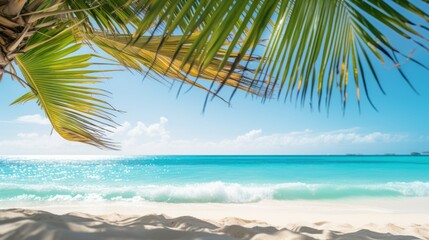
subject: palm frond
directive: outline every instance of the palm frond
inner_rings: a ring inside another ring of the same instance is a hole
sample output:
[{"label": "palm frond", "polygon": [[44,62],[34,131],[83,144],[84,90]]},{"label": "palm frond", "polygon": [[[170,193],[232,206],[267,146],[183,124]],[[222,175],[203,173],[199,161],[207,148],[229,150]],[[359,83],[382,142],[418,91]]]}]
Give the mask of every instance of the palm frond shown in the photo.
[{"label": "palm frond", "polygon": [[17,56],[15,60],[27,83],[32,88],[32,93],[27,93],[13,103],[22,103],[35,97],[56,131],[65,139],[90,144],[102,148],[113,148],[117,147],[105,138],[105,132],[115,125],[111,118],[113,109],[109,104],[101,99],[107,94],[103,90],[90,86],[99,82],[101,78],[91,75],[100,71],[90,69],[92,64],[88,61],[94,56],[90,54],[76,54],[81,45],[76,42],[71,30],[64,31],[55,29],[34,35],[29,41],[29,46],[33,43],[44,42],[28,51]]},{"label": "palm frond", "polygon": [[99,31],[113,33],[126,33],[130,34],[130,30],[133,26],[133,22],[138,19],[138,16],[141,15],[145,8],[145,1],[115,0],[98,0],[94,1],[80,0],[65,0],[64,5],[65,9],[75,11],[67,15],[69,20],[74,20],[77,22],[81,22],[86,31],[89,32]]},{"label": "palm frond", "polygon": [[20,97],[11,103],[10,105],[14,105],[21,104],[28,102],[28,101],[37,100],[37,97],[33,91],[29,91],[31,92],[28,92],[24,94]]},{"label": "palm frond", "polygon": [[[217,82],[224,82],[226,85],[255,93],[257,89],[250,86],[251,80],[245,77],[244,74],[247,70],[241,65],[235,66],[233,71],[232,61],[223,64],[223,68],[219,72],[218,67],[221,63],[221,60],[224,56],[226,51],[220,49],[207,65],[207,66],[201,69],[198,61],[193,62],[197,64],[186,63],[184,60],[194,40],[198,38],[198,34],[189,37],[182,45],[179,52],[175,52],[178,44],[183,36],[171,36],[167,39],[159,36],[144,36],[135,42],[131,42],[132,38],[124,34],[109,34],[96,33],[87,38],[104,51],[113,57],[124,66],[143,72],[149,71],[157,74],[162,77],[167,77],[174,80],[179,80],[205,90],[210,91],[203,85],[198,84],[196,80],[199,79]],[[230,53],[229,57],[233,59],[237,57],[234,53]],[[162,40],[163,42],[161,47],[159,47]]]},{"label": "palm frond", "polygon": [[[352,81],[356,90],[356,95],[359,102],[362,84],[367,97],[367,86],[369,81],[375,81],[380,84],[381,79],[374,70],[377,62],[394,65],[405,81],[414,89],[407,76],[400,65],[400,58],[409,60],[427,69],[427,67],[393,44],[392,38],[402,38],[417,49],[428,51],[428,12],[420,7],[429,5],[425,0],[416,1],[402,0],[395,1],[325,0],[316,1],[310,0],[264,0],[242,1],[216,0],[210,1],[176,0],[158,1],[150,1],[135,34],[136,41],[149,35],[154,36],[160,32],[163,40],[159,42],[159,49],[172,35],[181,34],[172,59],[175,60],[181,51],[182,68],[188,63],[203,70],[216,58],[219,62],[216,71],[223,71],[225,64],[231,63],[231,55],[234,55],[229,73],[233,74],[235,67],[252,64],[242,57],[257,54],[262,56],[256,71],[251,75],[242,75],[255,81],[249,86],[259,88],[258,92],[269,98],[274,92],[279,96],[283,93],[292,99],[292,94],[304,104],[308,95],[312,103],[313,95],[317,95],[320,108],[323,96],[328,107],[331,101],[333,90],[338,88],[344,107],[347,99],[348,87]],[[226,75],[216,93],[226,84]],[[221,58],[216,54],[221,51],[226,52]],[[195,37],[191,43],[185,44],[190,37]],[[267,38],[265,46],[259,46]]]}]

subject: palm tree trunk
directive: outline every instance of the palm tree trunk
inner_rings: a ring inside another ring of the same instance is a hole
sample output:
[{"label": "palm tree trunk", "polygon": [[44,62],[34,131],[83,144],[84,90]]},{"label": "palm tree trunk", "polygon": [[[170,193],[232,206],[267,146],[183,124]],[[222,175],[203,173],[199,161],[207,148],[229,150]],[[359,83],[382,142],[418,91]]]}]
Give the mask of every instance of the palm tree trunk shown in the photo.
[{"label": "palm tree trunk", "polygon": [[27,22],[21,17],[16,17],[23,13],[26,13],[24,8],[28,0],[0,0],[0,78],[4,73],[3,71],[7,66],[21,50],[29,36],[27,34],[32,24],[25,23]]},{"label": "palm tree trunk", "polygon": [[16,55],[23,52],[26,46],[27,40],[41,28],[44,27],[49,27],[56,23],[54,22],[46,23],[37,25],[35,21],[31,21],[31,17],[25,16],[37,10],[44,2],[44,0],[35,0],[30,2],[27,0],[0,0],[0,80],[5,73],[9,73],[6,70],[8,66],[14,59]]},{"label": "palm tree trunk", "polygon": [[9,0],[9,3],[6,4],[2,10],[3,15],[10,17],[14,17],[18,15],[22,10],[27,0]]},{"label": "palm tree trunk", "polygon": [[5,65],[6,65],[7,62],[5,54],[4,54],[2,49],[0,49],[0,68]]}]

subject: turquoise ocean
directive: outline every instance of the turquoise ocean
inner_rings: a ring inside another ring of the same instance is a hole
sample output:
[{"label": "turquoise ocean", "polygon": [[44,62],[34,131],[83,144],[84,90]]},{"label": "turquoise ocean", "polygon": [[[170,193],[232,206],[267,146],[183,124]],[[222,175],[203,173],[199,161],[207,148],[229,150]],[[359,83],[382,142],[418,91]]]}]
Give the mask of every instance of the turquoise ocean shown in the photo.
[{"label": "turquoise ocean", "polygon": [[86,201],[91,202],[137,202],[206,203],[210,202],[223,203],[245,203],[266,200],[321,200],[363,198],[429,197],[429,156],[132,156],[122,157],[100,156],[0,156],[0,204],[14,202],[27,202],[36,204],[78,202]]}]

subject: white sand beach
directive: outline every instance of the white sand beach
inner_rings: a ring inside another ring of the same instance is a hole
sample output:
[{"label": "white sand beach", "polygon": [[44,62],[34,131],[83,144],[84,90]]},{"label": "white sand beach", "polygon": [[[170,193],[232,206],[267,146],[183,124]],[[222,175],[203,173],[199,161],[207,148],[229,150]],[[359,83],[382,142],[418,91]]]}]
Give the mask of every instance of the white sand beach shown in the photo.
[{"label": "white sand beach", "polygon": [[4,208],[19,204],[9,203],[0,210],[0,239],[41,239],[45,240],[58,239],[64,240],[73,239],[225,239],[363,239],[429,239],[429,198],[414,198],[364,199],[325,201],[265,201],[254,203],[240,204],[192,203],[180,204],[147,202],[143,203],[80,203],[63,205],[23,206],[19,208]]}]

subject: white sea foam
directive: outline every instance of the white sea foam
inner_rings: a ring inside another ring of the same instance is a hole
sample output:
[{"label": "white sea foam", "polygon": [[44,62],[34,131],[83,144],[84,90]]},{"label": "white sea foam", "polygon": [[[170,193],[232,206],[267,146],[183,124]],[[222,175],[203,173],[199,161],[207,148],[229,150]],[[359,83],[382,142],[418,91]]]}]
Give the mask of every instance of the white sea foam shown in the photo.
[{"label": "white sea foam", "polygon": [[239,203],[254,202],[268,199],[283,200],[306,199],[334,199],[352,197],[429,197],[429,182],[392,182],[380,184],[356,185],[334,184],[310,184],[297,182],[293,183],[269,184],[246,184],[215,182],[209,182],[203,183],[176,185],[151,185],[129,186],[104,186],[96,185],[76,186],[38,185],[0,184],[0,201],[41,201],[56,202],[79,201],[119,201],[134,202],[145,201],[168,202],[216,202]]}]

